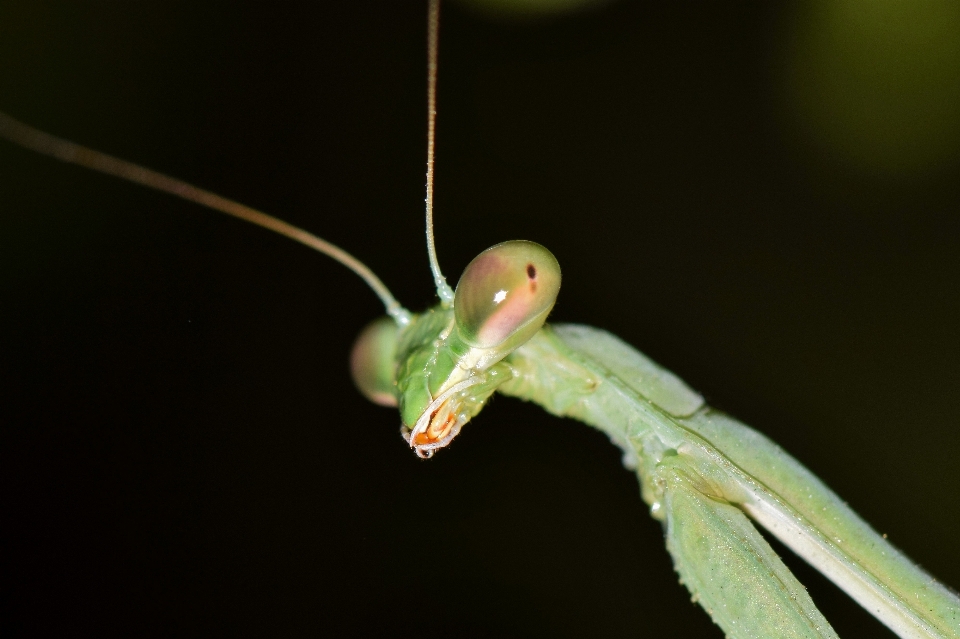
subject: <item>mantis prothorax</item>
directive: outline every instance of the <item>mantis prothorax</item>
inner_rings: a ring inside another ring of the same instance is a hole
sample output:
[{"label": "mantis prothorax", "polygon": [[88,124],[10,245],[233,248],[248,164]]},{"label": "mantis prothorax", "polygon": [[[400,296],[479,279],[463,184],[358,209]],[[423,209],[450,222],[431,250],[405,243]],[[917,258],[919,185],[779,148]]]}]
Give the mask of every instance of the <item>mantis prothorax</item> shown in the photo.
[{"label": "mantis prothorax", "polygon": [[[444,347],[450,347],[450,336],[462,330],[467,336],[463,341],[468,347],[497,351],[493,358],[472,350],[468,351],[474,360],[483,362],[484,373],[496,372],[508,381],[496,388],[532,398],[544,403],[556,412],[587,410],[589,401],[580,401],[576,397],[598,397],[604,390],[621,386],[615,379],[620,365],[623,369],[620,378],[630,378],[639,367],[644,373],[633,389],[628,379],[624,395],[636,394],[632,408],[640,413],[621,414],[615,423],[598,424],[626,449],[626,459],[643,471],[643,484],[647,497],[660,519],[674,512],[680,522],[693,529],[693,535],[703,539],[712,534],[721,535],[742,520],[742,516],[724,507],[714,499],[705,501],[702,496],[719,497],[770,523],[769,514],[756,504],[769,505],[767,501],[750,502],[750,478],[761,477],[760,485],[769,487],[773,480],[762,475],[768,469],[763,461],[779,455],[778,451],[767,449],[768,443],[761,438],[754,439],[752,452],[757,454],[761,467],[750,474],[750,462],[739,458],[738,468],[748,468],[746,485],[740,476],[731,485],[729,474],[731,470],[721,457],[710,457],[700,445],[704,438],[730,456],[738,455],[737,443],[728,441],[721,445],[724,436],[715,432],[705,433],[725,418],[717,416],[711,423],[703,410],[700,399],[675,378],[613,338],[591,329],[562,328],[559,332],[522,336],[529,338],[525,345],[514,339],[515,331],[508,331],[499,339],[487,343],[480,334],[487,325],[486,318],[489,309],[476,311],[476,316],[466,316],[461,322],[451,323],[448,310],[439,309],[434,312],[439,317],[447,314],[429,334],[424,332],[423,339],[434,339],[438,328],[449,333]],[[479,301],[507,302],[510,296],[549,275],[555,268],[551,257],[535,247],[519,246],[520,250],[532,249],[534,253],[520,253],[519,270],[509,271],[508,284],[494,286],[486,279],[479,279]],[[449,439],[462,424],[448,422],[419,425],[412,417],[421,412],[418,408],[407,421],[411,443],[426,455],[437,445],[448,443]],[[384,401],[397,396],[391,378],[384,387],[377,382],[363,383],[371,395],[379,397]],[[425,405],[440,409],[445,406],[432,406],[435,396],[442,396],[451,384],[448,377],[435,374],[431,369],[429,378],[442,386],[428,390],[431,401]],[[724,561],[707,557],[702,564],[688,558],[680,560],[680,569],[695,572],[704,567],[725,566]],[[548,366],[551,361],[559,366],[560,371],[572,377],[563,381],[563,385],[550,388],[549,398],[544,394],[545,384],[558,371],[551,371]],[[490,379],[464,387],[463,382],[479,379],[473,376],[466,380],[455,381],[452,385],[474,396]],[[529,320],[541,322],[552,303],[552,297],[546,303],[533,305]],[[673,539],[674,549],[681,553],[686,543],[675,525]],[[768,612],[749,617],[769,629],[773,619]],[[726,427],[748,439],[758,437],[751,431],[744,431],[734,423],[728,423]],[[747,583],[756,571],[745,565],[735,574]],[[632,427],[640,423],[653,424],[652,428],[639,430],[627,436],[624,430],[629,422]],[[737,636],[738,629],[714,607],[729,634]],[[701,601],[705,606],[710,607],[710,594],[704,596],[702,592],[707,587],[701,584]],[[393,313],[399,317],[404,330],[412,331],[402,313]],[[524,376],[524,372],[540,366],[548,367],[531,376]],[[789,632],[779,629],[771,632],[771,636],[788,636]],[[789,596],[791,601],[803,598],[795,589]],[[815,480],[806,476],[804,488],[815,485]],[[809,625],[795,624],[791,628],[809,630]],[[822,624],[813,612],[807,611],[808,620],[813,616],[817,624]],[[432,364],[434,350],[432,346],[426,352]],[[848,564],[827,559],[828,564],[843,566]],[[691,585],[697,581],[695,573],[686,580]],[[693,424],[697,415],[703,417],[705,422]],[[414,341],[409,331],[401,340]],[[454,304],[454,311],[469,304]],[[501,369],[495,360],[504,356]],[[790,580],[778,573],[778,581]],[[586,354],[594,353],[586,361],[581,358]],[[957,602],[945,595],[948,604]],[[617,358],[617,363],[608,362],[609,357]],[[595,368],[597,358],[603,371]],[[643,441],[642,451],[634,445]],[[507,346],[516,348],[505,348],[503,341],[512,341]],[[493,288],[488,296],[486,288],[491,284]],[[696,459],[702,453],[710,459]],[[749,529],[736,529],[741,533],[749,533]],[[460,411],[452,411],[450,415],[457,417]],[[697,518],[689,516],[699,510]],[[941,636],[952,636],[946,630]],[[737,580],[730,578],[724,585]],[[493,388],[482,388],[492,393]],[[501,291],[505,295],[498,301]],[[368,370],[361,366],[361,373]],[[426,436],[419,442],[418,436]]]}]

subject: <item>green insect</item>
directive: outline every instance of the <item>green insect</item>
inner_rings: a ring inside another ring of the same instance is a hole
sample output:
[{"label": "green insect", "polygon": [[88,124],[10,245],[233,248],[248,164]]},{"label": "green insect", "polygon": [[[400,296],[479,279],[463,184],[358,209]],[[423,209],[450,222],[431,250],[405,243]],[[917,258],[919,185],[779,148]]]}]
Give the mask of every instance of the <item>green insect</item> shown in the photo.
[{"label": "green insect", "polygon": [[[359,274],[382,299],[388,314],[362,331],[352,351],[351,368],[356,385],[372,402],[399,407],[403,437],[418,456],[430,457],[453,441],[497,392],[538,404],[554,415],[574,418],[601,430],[622,450],[624,464],[635,472],[652,515],[664,524],[667,545],[682,580],[694,598],[730,637],[829,637],[835,635],[804,589],[753,525],[758,523],[836,583],[901,637],[960,637],[960,600],[876,533],[809,471],[764,436],[709,406],[681,380],[608,332],[576,324],[545,324],[561,288],[560,265],[547,249],[531,241],[504,242],[484,251],[468,265],[453,292],[441,274],[432,237],[432,116],[428,168],[428,247],[439,303],[421,314],[406,311],[366,266],[334,246],[280,220],[173,179],[53,137],[0,114],[0,135],[33,149],[184,197],[291,237],[333,257]],[[431,117],[434,113],[437,2],[431,3]]]}]

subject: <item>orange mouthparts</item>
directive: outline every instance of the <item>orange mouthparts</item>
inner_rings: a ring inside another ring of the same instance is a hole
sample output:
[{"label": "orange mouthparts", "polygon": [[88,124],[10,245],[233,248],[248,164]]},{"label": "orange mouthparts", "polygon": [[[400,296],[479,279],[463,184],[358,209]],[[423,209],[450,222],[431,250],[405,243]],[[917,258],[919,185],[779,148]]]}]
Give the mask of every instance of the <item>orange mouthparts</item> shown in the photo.
[{"label": "orange mouthparts", "polygon": [[437,449],[444,447],[458,434],[461,428],[470,418],[468,414],[460,412],[466,389],[483,382],[483,377],[473,377],[451,386],[434,399],[420,417],[412,430],[403,425],[401,432],[404,438],[421,458],[430,458]]}]

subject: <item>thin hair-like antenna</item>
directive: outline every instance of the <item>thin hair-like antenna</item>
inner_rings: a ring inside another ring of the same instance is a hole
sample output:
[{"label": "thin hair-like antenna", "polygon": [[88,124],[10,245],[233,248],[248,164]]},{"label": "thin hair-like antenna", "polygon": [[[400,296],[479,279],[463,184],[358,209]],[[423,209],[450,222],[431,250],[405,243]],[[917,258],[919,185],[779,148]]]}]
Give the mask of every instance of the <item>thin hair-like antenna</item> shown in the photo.
[{"label": "thin hair-like antenna", "polygon": [[403,308],[379,278],[362,262],[334,244],[277,218],[172,177],[49,134],[34,128],[0,111],[0,137],[38,153],[162,191],[273,231],[323,253],[345,266],[363,279],[384,304],[387,313],[401,326],[410,322],[410,312]]},{"label": "thin hair-like antenna", "polygon": [[439,16],[440,0],[430,0],[428,12],[428,134],[426,180],[426,237],[429,261],[438,295],[444,307],[450,307],[454,298],[454,292],[448,284],[441,271],[437,257],[434,234],[433,215],[434,173],[437,74]]}]

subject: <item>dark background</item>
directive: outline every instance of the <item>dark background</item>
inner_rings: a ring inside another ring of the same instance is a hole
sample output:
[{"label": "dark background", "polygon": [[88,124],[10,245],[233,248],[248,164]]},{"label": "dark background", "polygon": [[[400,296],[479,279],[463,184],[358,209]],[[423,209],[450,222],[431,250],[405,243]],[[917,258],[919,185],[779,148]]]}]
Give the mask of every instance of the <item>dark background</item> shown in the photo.
[{"label": "dark background", "polygon": [[[598,432],[513,400],[498,399],[434,460],[420,461],[403,445],[396,413],[370,405],[353,389],[345,366],[352,339],[380,310],[376,298],[342,267],[276,235],[155,193],[2,144],[0,158],[0,635],[14,637],[227,635],[231,636],[720,637],[721,633],[678,584],[662,540],[615,448]],[[904,167],[833,148],[795,105],[797,59],[792,53],[803,5],[620,2],[592,12],[531,23],[491,19],[454,4],[445,5],[441,36],[437,201],[439,257],[451,281],[478,251],[509,238],[533,239],[555,251],[566,278],[553,318],[608,328],[687,380],[715,404],[772,437],[812,469],[880,531],[945,582],[960,586],[960,419],[959,164],[952,146]],[[367,260],[406,305],[419,310],[433,300],[421,230],[425,136],[425,8],[422,3],[89,2],[35,0],[0,4],[0,108],[43,129],[191,181],[315,231]],[[785,557],[842,637],[876,637],[888,632],[844,595],[789,554]]]}]

